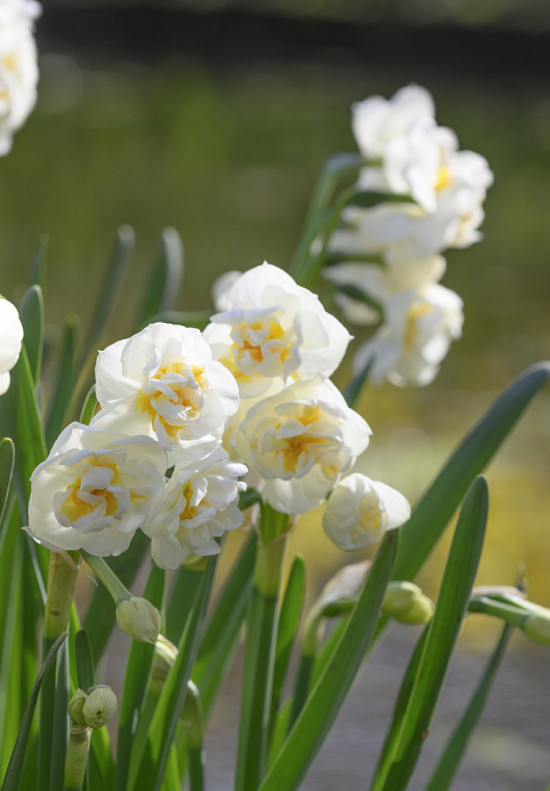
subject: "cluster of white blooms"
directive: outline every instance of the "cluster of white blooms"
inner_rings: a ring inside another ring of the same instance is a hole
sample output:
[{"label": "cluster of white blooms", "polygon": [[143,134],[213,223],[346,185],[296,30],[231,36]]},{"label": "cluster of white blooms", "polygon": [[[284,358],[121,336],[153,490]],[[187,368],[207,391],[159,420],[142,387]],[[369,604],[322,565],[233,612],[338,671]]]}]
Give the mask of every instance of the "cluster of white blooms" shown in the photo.
[{"label": "cluster of white blooms", "polygon": [[436,124],[433,98],[424,88],[412,84],[400,90],[389,100],[376,96],[355,104],[352,109],[352,127],[360,151],[365,160],[356,185],[358,191],[376,191],[387,195],[387,200],[371,207],[349,206],[342,214],[344,225],[332,235],[328,247],[340,262],[324,269],[324,276],[342,290],[335,295],[337,302],[349,320],[359,324],[372,324],[382,319],[382,326],[364,348],[360,349],[353,361],[357,371],[371,362],[371,381],[380,382],[387,378],[397,384],[424,385],[433,380],[452,340],[461,336],[462,302],[456,294],[437,284],[445,273],[446,263],[441,253],[448,248],[465,247],[481,239],[479,228],[484,217],[483,202],[493,178],[485,158],[473,152],[459,150],[456,135],[449,129]]},{"label": "cluster of white blooms", "polygon": [[[223,311],[213,317],[204,334],[211,343],[215,357],[223,361],[235,374],[241,393],[240,409],[226,432],[225,442],[233,457],[241,461],[263,481],[263,496],[272,507],[284,513],[297,514],[306,512],[323,502],[334,486],[329,502],[329,511],[332,502],[358,457],[368,446],[371,430],[363,418],[347,405],[345,399],[329,378],[344,356],[351,337],[336,318],[327,313],[315,295],[296,284],[290,276],[277,268],[265,263],[240,276],[235,272],[215,284],[214,298]],[[380,510],[386,507],[387,515],[379,519],[376,540],[387,530],[405,523],[410,511],[404,497],[381,483]],[[343,540],[336,532],[326,530],[334,542],[343,549],[359,549],[359,540]],[[361,519],[361,503],[353,503],[356,520]],[[352,517],[343,529],[356,533]]]},{"label": "cluster of white blooms", "polygon": [[154,562],[165,568],[177,568],[192,552],[201,556],[219,552],[219,544],[213,540],[242,523],[242,515],[237,506],[239,492],[245,487],[237,479],[247,472],[244,465],[231,463],[221,445],[226,422],[238,409],[239,397],[237,384],[229,371],[212,357],[211,349],[198,330],[157,322],[130,338],[113,344],[99,354],[96,366],[96,394],[101,408],[88,427],[74,422],[60,434],[47,459],[33,471],[29,515],[29,531],[34,537],[52,547],[68,550],[82,549],[99,556],[119,554],[126,550],[139,527],[151,538]]},{"label": "cluster of white blooms", "polygon": [[10,383],[10,375],[9,371],[13,368],[19,358],[23,337],[23,328],[20,321],[18,311],[12,303],[0,296],[0,336],[2,340],[0,351],[0,395],[4,393],[8,390]]},{"label": "cluster of white blooms", "polygon": [[0,156],[8,153],[11,148],[13,135],[23,124],[35,105],[38,77],[37,54],[33,32],[34,22],[40,12],[40,5],[32,0],[0,0]]},{"label": "cluster of white blooms", "polygon": [[[351,408],[329,378],[344,356],[351,337],[339,321],[326,312],[318,298],[278,268],[265,263],[241,275],[234,272],[217,286],[217,298],[224,310],[214,315],[205,331],[158,322],[100,352],[96,364],[96,391],[99,407],[89,426],[73,423],[60,434],[47,459],[32,474],[28,532],[49,547],[67,550],[84,549],[95,555],[116,555],[126,550],[138,528],[150,537],[153,561],[163,568],[176,568],[193,556],[219,553],[221,536],[243,524],[238,495],[247,487],[240,480],[249,470],[261,479],[264,498],[276,511],[300,515],[320,504],[350,470],[369,443],[371,431],[366,422]],[[407,520],[408,512],[401,495],[379,484],[381,510],[390,514],[379,518],[376,537]],[[333,535],[336,544],[347,549],[360,546],[356,537],[346,542]],[[359,520],[363,504],[356,504]]]}]

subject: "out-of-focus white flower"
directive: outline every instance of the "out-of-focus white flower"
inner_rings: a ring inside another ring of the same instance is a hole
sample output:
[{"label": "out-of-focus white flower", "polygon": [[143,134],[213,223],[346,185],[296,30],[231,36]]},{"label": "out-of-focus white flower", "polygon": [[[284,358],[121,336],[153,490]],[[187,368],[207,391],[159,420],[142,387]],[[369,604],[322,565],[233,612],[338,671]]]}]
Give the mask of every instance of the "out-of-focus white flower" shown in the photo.
[{"label": "out-of-focus white flower", "polygon": [[[431,283],[437,282],[444,274],[446,267],[445,259],[441,256],[437,255],[422,260],[388,257],[384,263],[343,263],[324,268],[322,273],[324,278],[338,286],[352,287],[369,299],[382,304],[393,294],[412,288],[421,288]],[[380,312],[367,304],[345,293],[337,292],[334,296],[334,300],[338,304],[347,320],[360,324],[371,324],[380,320]]]},{"label": "out-of-focus white flower", "polygon": [[336,369],[343,357],[351,337],[343,325],[333,316],[326,312],[316,295],[297,285],[290,275],[277,267],[265,263],[248,271],[238,279],[226,294],[227,311],[214,315],[204,334],[211,346],[216,359],[224,361],[236,373],[242,395],[250,395],[269,388],[271,378],[282,377],[287,381],[290,377],[303,379],[319,375],[328,376]]},{"label": "out-of-focus white flower", "polygon": [[217,311],[221,312],[228,309],[227,298],[228,292],[237,280],[241,277],[243,273],[237,270],[230,270],[218,277],[214,282],[212,286],[211,292],[213,303]]},{"label": "out-of-focus white flower", "polygon": [[10,382],[10,376],[9,372],[14,366],[19,358],[23,337],[23,329],[18,312],[14,305],[4,298],[0,296],[0,336],[1,340],[0,351],[0,395],[4,393],[8,390]]},{"label": "out-of-focus white flower", "polygon": [[96,365],[96,394],[102,409],[91,423],[95,426],[121,432],[127,435],[144,434],[155,438],[170,451],[185,451],[185,461],[190,464],[205,457],[220,445],[227,419],[237,411],[239,400],[238,387],[234,378],[222,364],[213,360],[210,347],[197,329],[156,322],[130,338],[118,341],[99,353]]},{"label": "out-of-focus white flower", "polygon": [[336,484],[330,496],[323,518],[323,528],[328,537],[341,549],[349,551],[361,549],[371,544],[378,542],[386,531],[397,528],[406,522],[410,516],[411,508],[405,497],[395,489],[381,482],[375,481],[360,473],[353,473]]},{"label": "out-of-focus white flower", "polygon": [[381,96],[373,96],[352,105],[352,129],[358,146],[365,159],[375,159],[383,157],[389,144],[392,140],[406,136],[412,127],[419,122],[435,121],[435,108],[432,96],[425,88],[415,85],[409,85],[400,89],[388,100]]},{"label": "out-of-focus white flower", "polygon": [[262,400],[249,410],[236,435],[237,449],[248,467],[267,480],[264,491],[265,498],[271,506],[284,513],[304,513],[319,504],[341,474],[347,472],[368,444],[371,431],[368,425],[358,414],[348,407],[342,395],[330,381],[319,377],[289,385],[272,397]]},{"label": "out-of-focus white flower", "polygon": [[385,305],[385,323],[374,336],[359,348],[353,360],[355,371],[361,371],[371,362],[369,378],[373,384],[380,384],[386,377],[394,384],[402,386],[410,385],[423,386],[429,384],[435,377],[452,341],[460,337],[463,323],[462,301],[456,293],[435,283],[419,291],[411,290],[401,292],[389,298]]},{"label": "out-of-focus white flower", "polygon": [[193,470],[176,467],[168,483],[163,497],[159,502],[151,518],[142,528],[152,539],[152,556],[156,564],[163,568],[178,568],[192,552],[198,555],[211,555],[220,552],[219,544],[213,539],[223,536],[224,532],[238,528],[242,524],[243,516],[238,506],[238,494],[247,487],[237,479],[248,472],[244,465],[230,461],[227,453],[221,447],[205,463]]},{"label": "out-of-focus white flower", "polygon": [[128,437],[72,422],[58,437],[47,459],[34,470],[31,479],[31,495],[29,503],[29,531],[33,537],[54,547],[67,550],[84,549],[96,556],[117,555],[127,549],[135,532],[150,515],[154,498],[160,497],[164,489],[164,475],[167,464],[166,453],[156,440],[142,436]]},{"label": "out-of-focus white flower", "polygon": [[40,4],[24,0],[1,0],[0,5],[0,155],[6,155],[11,148],[13,133],[21,127],[33,108],[36,101],[36,88],[38,80],[37,54],[33,33],[33,23],[40,11]]}]

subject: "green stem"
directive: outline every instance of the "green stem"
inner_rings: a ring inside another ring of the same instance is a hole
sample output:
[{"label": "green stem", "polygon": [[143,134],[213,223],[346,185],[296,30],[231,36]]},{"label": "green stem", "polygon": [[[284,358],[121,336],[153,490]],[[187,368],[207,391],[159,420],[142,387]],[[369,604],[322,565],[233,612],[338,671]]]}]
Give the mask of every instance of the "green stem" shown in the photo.
[{"label": "green stem", "polygon": [[91,731],[89,727],[77,725],[73,725],[71,728],[68,742],[65,769],[64,791],[80,791],[84,781],[90,745]]},{"label": "green stem", "polygon": [[[42,643],[42,656],[45,657],[55,641],[68,627],[78,568],[78,553],[61,554],[51,551],[50,558]],[[60,694],[66,697],[68,693],[67,687],[68,681],[66,673],[61,673],[58,680],[58,659],[57,656],[45,675],[41,692],[38,761],[38,791],[58,788],[57,778],[61,776],[63,763],[59,766],[60,751],[54,750],[55,714],[58,682],[60,686]],[[59,724],[59,713],[56,718]]]},{"label": "green stem", "polygon": [[504,604],[486,597],[471,598],[468,607],[469,612],[482,613],[495,616],[516,627],[522,628],[527,619],[529,614],[515,606]]},{"label": "green stem", "polygon": [[115,605],[124,600],[132,598],[132,594],[123,584],[115,573],[106,562],[104,558],[94,556],[83,550],[82,554],[87,563],[91,568],[110,594],[115,604]]},{"label": "green stem", "polygon": [[200,747],[188,747],[189,791],[204,791],[204,751],[201,745]]},{"label": "green stem", "polygon": [[287,534],[283,533],[267,543],[258,542],[253,586],[248,614],[243,676],[242,701],[237,762],[235,791],[255,791],[264,775],[267,760],[269,720],[277,630],[277,608],[283,560]]}]

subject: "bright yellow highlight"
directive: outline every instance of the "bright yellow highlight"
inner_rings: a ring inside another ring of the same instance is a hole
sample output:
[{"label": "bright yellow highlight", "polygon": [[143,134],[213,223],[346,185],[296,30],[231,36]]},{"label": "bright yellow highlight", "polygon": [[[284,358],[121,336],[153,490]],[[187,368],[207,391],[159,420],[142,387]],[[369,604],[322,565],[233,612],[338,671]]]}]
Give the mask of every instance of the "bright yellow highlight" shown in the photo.
[{"label": "bright yellow highlight", "polygon": [[[241,324],[241,333],[242,341],[238,347],[236,354],[238,362],[246,355],[252,358],[256,363],[260,363],[264,361],[264,355],[262,346],[273,341],[279,341],[284,338],[285,332],[278,321],[271,318],[267,329],[261,321],[257,321],[247,325]],[[290,355],[288,345],[276,350],[282,364]],[[257,343],[258,338],[261,338],[261,342]]]},{"label": "bright yellow highlight", "polygon": [[452,179],[450,168],[443,165],[439,167],[434,187],[437,192],[441,191],[447,188],[451,185]]},{"label": "bright yellow highlight", "polygon": [[[73,524],[83,516],[87,516],[98,507],[96,498],[102,498],[106,505],[105,516],[114,516],[118,508],[118,502],[116,496],[106,488],[98,489],[82,489],[82,477],[79,477],[71,486],[67,487],[68,495],[60,510],[63,515],[67,517],[69,523]],[[100,458],[95,458],[85,472],[88,473],[91,467],[111,468],[113,474],[108,486],[121,485],[117,465]],[[81,492],[90,497],[91,502],[81,498]]]},{"label": "bright yellow highlight", "polygon": [[[182,382],[163,381],[164,386],[147,393],[142,390],[136,400],[135,405],[136,411],[149,414],[152,424],[158,419],[169,437],[176,439],[181,429],[182,424],[180,407],[184,407],[186,420],[193,420],[198,417],[201,404],[201,396],[206,384],[203,368],[188,365],[181,362],[173,362],[159,369],[151,379],[162,381],[165,376],[176,374],[182,377]],[[173,422],[159,411],[167,412],[166,406],[173,411]],[[188,382],[190,370],[197,387],[190,387]]]}]

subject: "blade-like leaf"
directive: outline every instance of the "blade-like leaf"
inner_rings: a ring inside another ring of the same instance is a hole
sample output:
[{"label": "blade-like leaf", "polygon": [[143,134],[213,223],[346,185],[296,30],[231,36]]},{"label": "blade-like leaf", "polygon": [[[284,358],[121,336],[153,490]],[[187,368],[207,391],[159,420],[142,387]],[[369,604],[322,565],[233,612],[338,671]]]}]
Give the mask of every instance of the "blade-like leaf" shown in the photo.
[{"label": "blade-like leaf", "polygon": [[471,486],[461,509],[442,581],[435,612],[429,628],[425,646],[402,725],[396,740],[391,762],[386,773],[375,780],[372,790],[399,791],[406,788],[427,734],[429,726],[468,604],[482,549],[488,510],[488,492],[486,480],[479,477]]},{"label": "blade-like leaf", "polygon": [[[129,653],[120,708],[117,755],[116,789],[122,791],[127,788],[129,769],[133,744],[133,739],[148,687],[150,674],[154,656],[154,645],[133,640]],[[165,572],[153,564],[143,596],[160,610],[163,603],[165,583]]]},{"label": "blade-like leaf", "polygon": [[[0,522],[3,516],[13,472],[14,460],[14,446],[13,441],[9,438],[5,438],[0,441]],[[1,548],[1,536],[0,538],[0,550]]]},{"label": "blade-like leaf", "polygon": [[259,791],[292,791],[296,789],[323,742],[348,692],[372,637],[379,614],[385,590],[390,577],[396,553],[398,536],[393,530],[385,538],[378,552],[358,602],[346,625],[341,638],[331,658],[319,679],[278,755],[272,765]]},{"label": "blade-like leaf", "polygon": [[75,316],[68,316],[65,322],[61,352],[47,421],[46,434],[47,448],[51,447],[63,427],[66,415],[71,401],[74,384],[74,370],[77,336],[79,325],[79,319]]},{"label": "blade-like leaf", "polygon": [[38,696],[43,679],[68,633],[64,633],[58,637],[51,647],[43,662],[32,691],[21,725],[15,746],[3,782],[2,791],[18,791],[21,779],[27,743]]},{"label": "blade-like leaf", "polygon": [[235,645],[245,616],[251,589],[257,538],[252,532],[221,592],[204,634],[193,670],[192,677],[199,689],[202,709],[206,720],[224,675]]},{"label": "blade-like leaf", "polygon": [[305,593],[305,566],[302,558],[298,555],[294,560],[288,580],[280,612],[275,657],[275,664],[273,678],[270,731],[272,731],[282,694],[292,648],[298,631]]},{"label": "blade-like leaf", "polygon": [[425,791],[448,791],[451,785],[489,694],[494,680],[509,642],[513,628],[507,624],[503,628],[501,635],[469,704],[451,736],[428,784]]},{"label": "blade-like leaf", "polygon": [[24,329],[24,342],[28,357],[31,372],[34,382],[38,382],[40,375],[43,347],[44,308],[41,288],[37,285],[33,285],[25,293],[19,305],[19,316]]},{"label": "blade-like leaf", "polygon": [[82,629],[77,632],[75,639],[75,652],[79,687],[85,692],[95,684],[95,671],[94,664],[90,642],[86,630]]},{"label": "blade-like leaf", "polygon": [[150,283],[146,293],[144,302],[139,313],[137,325],[142,327],[149,322],[154,315],[164,312],[174,310],[182,280],[184,267],[184,257],[182,243],[179,235],[174,228],[167,228],[162,231],[160,256],[157,263],[153,269]]},{"label": "blade-like leaf", "polygon": [[493,404],[460,444],[430,487],[416,505],[410,519],[401,531],[402,535],[399,553],[394,572],[394,579],[408,580],[415,576],[429,555],[474,478],[483,470],[513,427],[534,396],[547,380],[550,373],[550,363],[541,363],[526,369]]}]

